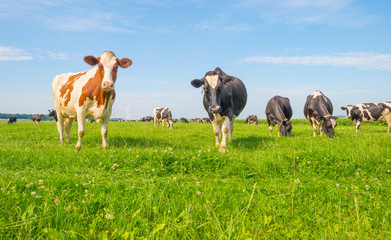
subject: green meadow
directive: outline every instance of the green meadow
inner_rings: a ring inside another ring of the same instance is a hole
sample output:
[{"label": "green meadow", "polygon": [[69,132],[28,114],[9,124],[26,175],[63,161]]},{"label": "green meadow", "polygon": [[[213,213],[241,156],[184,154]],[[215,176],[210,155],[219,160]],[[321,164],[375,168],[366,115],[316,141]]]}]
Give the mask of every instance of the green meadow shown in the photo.
[{"label": "green meadow", "polygon": [[101,150],[100,124],[87,123],[81,152],[74,152],[77,136],[77,123],[73,124],[70,144],[60,145],[55,122],[44,121],[37,127],[30,121],[20,121],[15,124],[0,123],[0,239],[391,239],[391,137],[385,124],[362,124],[362,132],[356,133],[353,125],[348,119],[339,119],[333,140],[325,136],[312,137],[312,129],[305,120],[293,120],[293,138],[277,137],[276,128],[270,138],[267,124],[263,120],[260,125],[247,125],[239,120],[234,123],[233,142],[227,145],[228,152],[222,155],[215,147],[211,124],[192,123],[188,124],[175,123],[173,129],[154,127],[152,123],[128,122],[113,122],[109,124],[108,151]]}]

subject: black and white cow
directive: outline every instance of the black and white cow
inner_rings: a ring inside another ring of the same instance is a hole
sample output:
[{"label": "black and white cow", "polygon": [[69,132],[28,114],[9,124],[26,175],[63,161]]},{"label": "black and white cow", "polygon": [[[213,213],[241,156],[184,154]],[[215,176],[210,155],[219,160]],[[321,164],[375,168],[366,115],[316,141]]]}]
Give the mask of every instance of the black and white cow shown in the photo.
[{"label": "black and white cow", "polygon": [[323,129],[329,138],[334,137],[334,130],[337,125],[336,117],[332,116],[333,110],[333,106],[329,98],[324,95],[321,91],[317,90],[313,94],[308,96],[304,108],[304,114],[307,119],[311,123],[313,130],[313,136],[316,137],[317,126],[319,126],[320,135],[322,135],[322,131]]},{"label": "black and white cow", "polygon": [[182,118],[181,117],[179,121],[182,123],[189,123],[187,119],[183,117]]},{"label": "black and white cow", "polygon": [[209,118],[202,118],[202,123],[211,123],[211,122]]},{"label": "black and white cow", "polygon": [[42,118],[42,115],[41,114],[37,114],[32,116],[32,120],[34,124],[39,125],[40,122]]},{"label": "black and white cow", "polygon": [[17,119],[17,117],[15,116],[10,116],[8,123],[9,124],[16,123]]},{"label": "black and white cow", "polygon": [[277,132],[278,130],[278,137],[281,134],[285,136],[292,136],[292,122],[288,120],[290,120],[292,116],[293,112],[290,104],[290,100],[288,98],[279,96],[275,96],[271,98],[267,104],[265,112],[270,132],[270,136],[272,136],[273,126],[278,125]]},{"label": "black and white cow", "polygon": [[361,122],[369,122],[380,121],[387,122],[388,126],[388,132],[391,132],[391,102],[381,102],[379,103],[371,103],[357,104],[353,106],[349,105],[346,107],[341,107],[342,110],[346,110],[347,116],[356,126],[356,133],[359,129],[361,132]]},{"label": "black and white cow", "polygon": [[260,124],[256,115],[249,115],[246,119],[244,123],[251,124],[259,125]]},{"label": "black and white cow", "polygon": [[54,117],[55,121],[57,122],[58,121],[57,114],[55,109],[48,110],[49,112],[48,117]]},{"label": "black and white cow", "polygon": [[154,126],[159,125],[161,121],[162,122],[162,126],[163,128],[166,121],[167,123],[167,127],[168,127],[172,128],[173,124],[172,114],[170,109],[168,108],[155,108],[153,111],[154,119],[153,117],[154,122]]},{"label": "black and white cow", "polygon": [[[247,92],[245,86],[241,80],[235,77],[226,74],[219,68],[217,68],[213,71],[207,72],[203,78],[191,81],[192,86],[198,88],[203,85],[204,94],[203,99],[203,105],[211,120],[216,141],[216,146],[220,146],[219,151],[222,152],[226,152],[226,140],[227,132],[229,135],[229,142],[232,142],[232,135],[234,119],[241,113],[245,106],[247,101]],[[221,143],[220,145],[219,136],[221,133]]]},{"label": "black and white cow", "polygon": [[146,116],[142,118],[138,121],[140,121],[145,123],[149,122],[153,122],[154,121],[154,117],[150,116]]}]

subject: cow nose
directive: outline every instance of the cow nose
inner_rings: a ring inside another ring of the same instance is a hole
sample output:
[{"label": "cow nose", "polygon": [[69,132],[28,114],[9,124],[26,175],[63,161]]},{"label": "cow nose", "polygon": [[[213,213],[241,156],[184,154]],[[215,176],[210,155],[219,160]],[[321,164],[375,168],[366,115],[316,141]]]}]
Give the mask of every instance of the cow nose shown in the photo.
[{"label": "cow nose", "polygon": [[214,113],[218,112],[220,108],[220,106],[217,106],[213,107],[212,105],[211,110],[211,112]]},{"label": "cow nose", "polygon": [[104,89],[113,89],[114,85],[113,83],[109,82],[103,82],[102,87]]}]

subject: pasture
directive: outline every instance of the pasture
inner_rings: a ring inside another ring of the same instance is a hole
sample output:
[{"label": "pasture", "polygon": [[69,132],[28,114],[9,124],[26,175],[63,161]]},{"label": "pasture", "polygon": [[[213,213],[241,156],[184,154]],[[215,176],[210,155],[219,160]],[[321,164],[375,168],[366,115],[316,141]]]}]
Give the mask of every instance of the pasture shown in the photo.
[{"label": "pasture", "polygon": [[175,123],[172,129],[153,127],[153,123],[127,122],[109,122],[108,151],[101,151],[100,124],[86,123],[86,133],[81,151],[76,154],[74,150],[77,139],[77,122],[72,127],[70,144],[60,145],[55,122],[43,122],[38,126],[34,126],[31,121],[12,124],[0,123],[0,239],[16,238],[27,239],[47,238],[56,239],[296,239],[391,239],[391,137],[385,124],[363,124],[362,132],[356,133],[353,125],[348,119],[339,119],[334,140],[325,136],[312,137],[312,129],[305,120],[293,120],[293,138],[277,137],[276,126],[271,138],[264,119],[259,126],[243,124],[243,120],[234,123],[233,142],[227,145],[228,153],[220,154],[215,147],[211,124],[192,123],[188,124]]}]

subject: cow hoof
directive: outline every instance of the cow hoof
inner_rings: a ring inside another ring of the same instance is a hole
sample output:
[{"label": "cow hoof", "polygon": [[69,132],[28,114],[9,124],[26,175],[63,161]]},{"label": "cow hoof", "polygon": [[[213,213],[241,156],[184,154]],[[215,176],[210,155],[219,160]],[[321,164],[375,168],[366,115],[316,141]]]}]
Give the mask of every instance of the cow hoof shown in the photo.
[{"label": "cow hoof", "polygon": [[107,150],[107,146],[102,146],[102,150]]},{"label": "cow hoof", "polygon": [[62,140],[60,140],[60,144],[63,144],[65,142]]},{"label": "cow hoof", "polygon": [[81,146],[76,146],[75,148],[75,152],[79,152],[81,150]]},{"label": "cow hoof", "polygon": [[226,147],[224,146],[222,146],[219,148],[219,152],[224,153],[226,153]]}]

